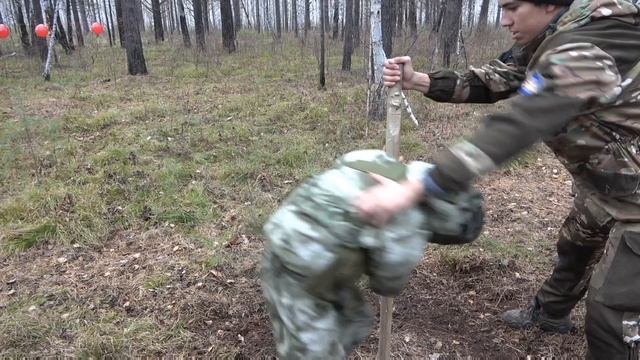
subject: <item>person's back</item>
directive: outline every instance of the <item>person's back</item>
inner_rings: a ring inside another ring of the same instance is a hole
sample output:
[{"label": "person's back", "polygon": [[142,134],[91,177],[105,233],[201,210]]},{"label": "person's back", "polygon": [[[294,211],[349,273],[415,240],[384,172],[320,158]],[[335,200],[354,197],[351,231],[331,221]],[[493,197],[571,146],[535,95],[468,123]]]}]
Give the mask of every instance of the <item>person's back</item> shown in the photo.
[{"label": "person's back", "polygon": [[329,359],[344,358],[354,346],[367,337],[372,324],[372,316],[360,293],[358,282],[365,274],[368,278],[368,285],[377,295],[396,296],[407,282],[411,271],[421,258],[427,241],[436,241],[440,243],[460,243],[472,241],[478,236],[482,223],[481,197],[476,193],[462,193],[455,199],[430,201],[405,211],[383,227],[375,227],[363,222],[352,209],[352,201],[360,193],[374,184],[369,172],[399,181],[429,165],[415,161],[406,166],[378,150],[364,150],[349,153],[339,159],[335,167],[309,179],[292,193],[264,225],[264,232],[267,239],[262,272],[264,296],[273,324],[278,353],[282,358]]}]

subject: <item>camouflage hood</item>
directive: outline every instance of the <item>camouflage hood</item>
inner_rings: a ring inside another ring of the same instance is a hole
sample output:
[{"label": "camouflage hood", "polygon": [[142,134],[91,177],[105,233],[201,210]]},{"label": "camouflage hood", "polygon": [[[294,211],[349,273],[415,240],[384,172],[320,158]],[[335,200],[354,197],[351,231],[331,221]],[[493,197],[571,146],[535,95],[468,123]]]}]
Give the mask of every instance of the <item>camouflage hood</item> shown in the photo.
[{"label": "camouflage hood", "polygon": [[633,2],[626,0],[575,0],[569,9],[559,20],[557,24],[557,32],[565,31],[580,27],[591,22],[605,18],[614,19],[636,25],[640,24],[639,9]]}]

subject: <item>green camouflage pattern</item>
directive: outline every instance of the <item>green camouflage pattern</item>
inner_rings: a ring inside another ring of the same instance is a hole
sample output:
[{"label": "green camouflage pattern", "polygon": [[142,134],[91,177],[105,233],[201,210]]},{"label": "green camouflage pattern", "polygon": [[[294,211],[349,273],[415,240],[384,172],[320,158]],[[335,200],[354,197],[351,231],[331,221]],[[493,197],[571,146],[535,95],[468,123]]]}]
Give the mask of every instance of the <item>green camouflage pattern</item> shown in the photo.
[{"label": "green camouflage pattern", "polygon": [[612,18],[635,25],[639,24],[638,19],[639,9],[633,2],[622,0],[574,0],[569,10],[558,22],[557,27],[559,32],[571,30],[585,25],[595,20],[606,18]]},{"label": "green camouflage pattern", "polygon": [[[373,321],[368,306],[360,293],[359,282],[366,274],[369,287],[376,293],[386,296],[396,296],[407,282],[412,271],[422,257],[426,245],[435,231],[447,238],[456,238],[456,233],[465,243],[479,236],[482,218],[476,215],[482,212],[481,198],[476,193],[452,194],[446,199],[429,199],[419,205],[393,217],[384,227],[374,227],[362,221],[351,206],[356,197],[375,183],[368,173],[355,168],[375,169],[377,174],[398,179],[419,177],[431,167],[427,163],[413,162],[405,166],[379,150],[362,150],[349,153],[340,158],[333,168],[309,179],[294,191],[264,225],[264,231],[267,241],[262,267],[263,292],[272,322],[279,356],[284,359],[342,359],[368,335]],[[456,207],[456,201],[464,203]]]}]

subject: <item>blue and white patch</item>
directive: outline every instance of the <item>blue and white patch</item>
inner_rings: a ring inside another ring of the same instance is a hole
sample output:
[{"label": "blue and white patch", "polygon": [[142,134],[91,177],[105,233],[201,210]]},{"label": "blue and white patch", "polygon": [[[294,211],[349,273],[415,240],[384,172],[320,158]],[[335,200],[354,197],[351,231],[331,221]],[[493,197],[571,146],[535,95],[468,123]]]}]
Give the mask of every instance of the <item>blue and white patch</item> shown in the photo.
[{"label": "blue and white patch", "polygon": [[531,96],[540,93],[544,87],[544,78],[538,72],[534,72],[529,76],[527,78],[522,84],[518,91],[519,94],[525,96]]}]

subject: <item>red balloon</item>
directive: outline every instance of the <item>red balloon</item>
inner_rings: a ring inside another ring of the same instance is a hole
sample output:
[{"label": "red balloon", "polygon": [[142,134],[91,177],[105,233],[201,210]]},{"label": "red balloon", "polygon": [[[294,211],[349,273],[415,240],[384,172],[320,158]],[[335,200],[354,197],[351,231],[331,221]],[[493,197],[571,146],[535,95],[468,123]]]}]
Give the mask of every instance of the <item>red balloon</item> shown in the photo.
[{"label": "red balloon", "polygon": [[38,24],[35,29],[36,36],[40,38],[45,38],[48,36],[49,30],[47,25],[42,24]]},{"label": "red balloon", "polygon": [[10,28],[4,24],[0,24],[0,39],[5,39],[9,37],[10,33]]},{"label": "red balloon", "polygon": [[94,22],[91,26],[91,31],[94,33],[98,36],[104,31],[102,24],[101,24],[98,22]]}]

